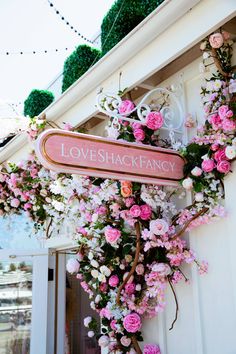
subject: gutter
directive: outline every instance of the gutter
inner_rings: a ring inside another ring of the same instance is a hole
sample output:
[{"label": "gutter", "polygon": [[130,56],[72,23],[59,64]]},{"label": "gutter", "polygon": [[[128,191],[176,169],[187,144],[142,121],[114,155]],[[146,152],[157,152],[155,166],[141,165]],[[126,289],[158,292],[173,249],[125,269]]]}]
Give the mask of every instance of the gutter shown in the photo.
[{"label": "gutter", "polygon": [[[166,0],[161,4],[147,17],[91,68],[69,88],[61,96],[41,113],[46,115],[48,121],[55,121],[80,100],[90,92],[98,87],[100,83],[104,81],[151,42],[181,17],[189,11],[196,5],[203,0]],[[13,153],[21,148],[28,143],[27,134],[22,133],[11,140],[0,152],[0,163],[8,159]]]}]

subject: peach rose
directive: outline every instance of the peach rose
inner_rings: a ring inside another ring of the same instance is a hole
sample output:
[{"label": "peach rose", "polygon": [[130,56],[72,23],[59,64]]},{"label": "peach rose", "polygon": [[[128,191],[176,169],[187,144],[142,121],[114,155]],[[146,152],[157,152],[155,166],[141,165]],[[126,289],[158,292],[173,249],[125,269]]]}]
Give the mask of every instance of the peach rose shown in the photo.
[{"label": "peach rose", "polygon": [[126,198],[131,196],[132,194],[132,182],[128,181],[122,181],[121,184],[121,195]]}]

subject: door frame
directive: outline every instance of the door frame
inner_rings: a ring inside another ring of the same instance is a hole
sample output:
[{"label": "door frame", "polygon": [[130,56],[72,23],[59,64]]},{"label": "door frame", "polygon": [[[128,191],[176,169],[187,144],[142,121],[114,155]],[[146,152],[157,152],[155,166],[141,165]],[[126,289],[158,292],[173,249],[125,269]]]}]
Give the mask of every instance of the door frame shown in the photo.
[{"label": "door frame", "polygon": [[32,262],[32,314],[31,323],[30,346],[30,353],[35,354],[47,354],[47,328],[48,306],[48,273],[49,251],[48,249],[30,250],[7,250],[3,249],[5,250],[0,250],[0,260],[2,261],[17,262],[28,261]]}]

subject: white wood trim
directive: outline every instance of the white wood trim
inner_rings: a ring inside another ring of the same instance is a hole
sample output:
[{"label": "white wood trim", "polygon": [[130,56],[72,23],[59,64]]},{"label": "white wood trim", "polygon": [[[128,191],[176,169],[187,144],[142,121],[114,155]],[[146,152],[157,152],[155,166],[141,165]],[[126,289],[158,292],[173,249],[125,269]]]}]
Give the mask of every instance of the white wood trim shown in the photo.
[{"label": "white wood trim", "polygon": [[66,255],[64,254],[58,254],[58,279],[57,290],[58,294],[57,317],[57,350],[56,354],[64,354],[65,342],[65,326],[66,322],[65,318],[66,306]]},{"label": "white wood trim", "polygon": [[31,327],[30,350],[30,354],[46,354],[47,342],[47,321],[48,299],[48,250],[42,249],[44,250],[24,250],[20,251],[10,250],[0,250],[0,258],[2,261],[5,260],[11,262],[32,261],[33,270],[32,279],[32,310]]}]

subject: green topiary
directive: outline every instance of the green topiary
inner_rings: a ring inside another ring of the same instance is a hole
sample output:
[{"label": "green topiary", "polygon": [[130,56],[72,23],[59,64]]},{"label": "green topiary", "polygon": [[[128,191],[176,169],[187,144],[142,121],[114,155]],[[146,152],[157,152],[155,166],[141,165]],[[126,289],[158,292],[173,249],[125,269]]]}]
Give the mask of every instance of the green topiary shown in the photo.
[{"label": "green topiary", "polygon": [[77,80],[96,62],[100,59],[101,55],[100,51],[96,49],[86,45],[80,45],[66,60],[64,64],[63,74],[62,91],[63,93],[67,89]]},{"label": "green topiary", "polygon": [[121,40],[159,5],[165,0],[117,0],[112,6],[104,18],[102,23],[101,30],[102,55],[105,54]]},{"label": "green topiary", "polygon": [[37,116],[47,107],[52,103],[54,99],[54,95],[50,92],[51,91],[34,89],[31,92],[27,98],[24,102],[24,115],[33,118],[31,117]]}]

